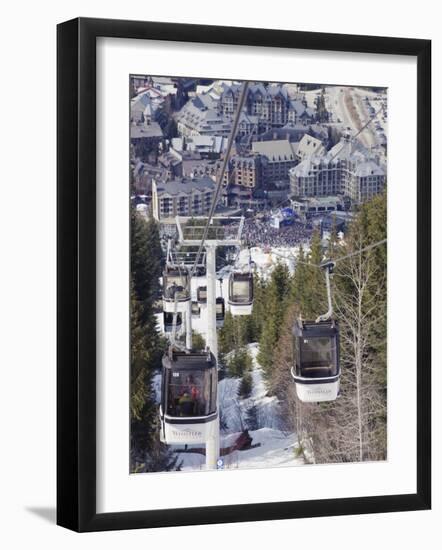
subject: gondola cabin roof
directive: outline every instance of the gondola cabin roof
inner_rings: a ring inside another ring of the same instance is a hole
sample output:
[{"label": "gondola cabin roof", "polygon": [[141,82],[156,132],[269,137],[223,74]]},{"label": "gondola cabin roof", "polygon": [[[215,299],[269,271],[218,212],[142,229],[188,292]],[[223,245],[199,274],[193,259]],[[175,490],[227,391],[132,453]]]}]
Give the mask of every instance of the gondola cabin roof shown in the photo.
[{"label": "gondola cabin roof", "polygon": [[337,321],[333,320],[316,322],[314,321],[305,321],[297,320],[294,326],[293,331],[294,336],[299,337],[307,338],[324,337],[332,337],[338,334],[339,330]]},{"label": "gondola cabin roof", "polygon": [[246,272],[232,271],[230,275],[230,280],[234,282],[235,281],[244,281],[253,280],[253,274],[250,272]]},{"label": "gondola cabin roof", "polygon": [[215,357],[211,352],[189,353],[178,351],[173,351],[172,354],[164,354],[162,362],[163,368],[174,370],[204,370],[216,367],[217,363]]},{"label": "gondola cabin roof", "polygon": [[170,266],[166,266],[164,270],[163,271],[163,276],[168,277],[173,277],[177,276],[184,277],[188,277],[188,272],[186,268],[181,267],[181,268]]}]

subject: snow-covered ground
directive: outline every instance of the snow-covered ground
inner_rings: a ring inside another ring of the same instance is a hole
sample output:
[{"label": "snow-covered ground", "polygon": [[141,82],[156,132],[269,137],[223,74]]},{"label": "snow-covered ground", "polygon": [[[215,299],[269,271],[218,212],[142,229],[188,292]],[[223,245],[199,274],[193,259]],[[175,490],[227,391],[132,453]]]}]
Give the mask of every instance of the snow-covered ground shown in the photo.
[{"label": "snow-covered ground", "polygon": [[252,379],[252,392],[249,398],[245,399],[238,398],[237,394],[240,382],[240,379],[232,378],[226,378],[219,383],[219,403],[222,416],[224,421],[228,427],[228,432],[241,432],[245,427],[245,421],[247,410],[251,405],[255,405],[257,409],[257,421],[260,428],[272,428],[279,429],[280,425],[278,417],[278,402],[275,396],[268,396],[262,374],[262,369],[257,360],[257,356],[259,347],[257,343],[248,344],[248,350],[253,362]]}]

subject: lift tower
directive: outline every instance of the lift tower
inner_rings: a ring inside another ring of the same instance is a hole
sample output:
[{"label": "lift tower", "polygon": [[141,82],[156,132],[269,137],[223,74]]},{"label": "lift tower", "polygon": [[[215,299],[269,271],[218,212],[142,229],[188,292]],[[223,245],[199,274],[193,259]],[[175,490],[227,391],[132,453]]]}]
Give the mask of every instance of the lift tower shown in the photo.
[{"label": "lift tower", "polygon": [[[207,346],[218,362],[218,350],[216,312],[216,253],[217,247],[241,247],[241,238],[244,222],[244,217],[232,217],[214,216],[211,220],[208,234],[204,242],[206,254],[207,300]],[[201,225],[186,226],[186,223],[190,218],[176,216],[176,222],[178,233],[178,246],[191,247],[198,246],[201,242],[201,236],[205,228],[206,217],[192,218],[192,221],[201,220]],[[215,469],[219,454],[220,445],[219,440],[219,401],[217,405],[218,414],[217,421],[207,435],[206,442],[206,469]]]}]

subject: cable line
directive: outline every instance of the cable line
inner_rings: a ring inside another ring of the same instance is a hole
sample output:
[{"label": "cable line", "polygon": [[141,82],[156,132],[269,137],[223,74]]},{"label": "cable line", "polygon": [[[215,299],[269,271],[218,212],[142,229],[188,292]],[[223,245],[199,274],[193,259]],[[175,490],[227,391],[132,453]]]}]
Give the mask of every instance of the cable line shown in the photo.
[{"label": "cable line", "polygon": [[[357,255],[361,253],[379,246],[387,242],[387,238],[369,245],[356,251],[332,260],[335,264],[350,257]],[[317,264],[298,260],[296,256],[292,253],[285,255],[279,253],[275,251],[272,251],[271,254],[274,254],[284,259],[294,259],[296,263],[301,263],[301,264],[322,269],[325,266],[322,264]]]},{"label": "cable line", "polygon": [[230,156],[231,151],[236,134],[240,116],[244,105],[248,88],[248,82],[244,81],[235,117],[232,126],[221,170],[218,176],[218,180],[217,185],[209,213],[206,225],[204,229],[201,241],[195,260],[194,264],[189,275],[192,277],[195,271],[206,239],[208,234],[210,223],[216,208],[225,172]]}]

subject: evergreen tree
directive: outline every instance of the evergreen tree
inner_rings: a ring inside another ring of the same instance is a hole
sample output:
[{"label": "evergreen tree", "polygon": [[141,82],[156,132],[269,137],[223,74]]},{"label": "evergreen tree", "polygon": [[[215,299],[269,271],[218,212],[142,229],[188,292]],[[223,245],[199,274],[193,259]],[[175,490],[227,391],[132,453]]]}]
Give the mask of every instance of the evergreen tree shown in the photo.
[{"label": "evergreen tree", "polygon": [[246,411],[245,422],[248,430],[253,431],[258,430],[259,428],[258,408],[256,404],[253,402],[247,409]]},{"label": "evergreen tree", "polygon": [[266,296],[267,286],[265,280],[256,275],[254,277],[254,302],[251,316],[249,316],[251,328],[250,331],[250,338],[249,343],[253,342],[257,342],[260,338],[266,315]]},{"label": "evergreen tree", "polygon": [[141,316],[141,304],[135,298],[133,289],[131,289],[131,398],[130,402],[131,414],[132,419],[141,420],[143,410],[149,398],[149,390],[151,374],[147,367],[149,364],[149,356],[148,352],[149,344],[148,340],[149,336],[146,329],[140,322]]},{"label": "evergreen tree", "polygon": [[177,454],[171,448],[160,441],[159,432],[161,428],[159,417],[156,415],[151,424],[152,436],[150,445],[148,450],[144,449],[139,450],[131,455],[131,472],[136,473],[150,472],[179,471],[182,465]]},{"label": "evergreen tree", "polygon": [[250,371],[246,371],[243,376],[240,383],[238,390],[238,396],[244,399],[250,397],[252,391],[253,383],[252,377]]},{"label": "evergreen tree", "polygon": [[151,308],[154,301],[159,290],[159,278],[161,275],[161,258],[162,254],[159,236],[158,224],[152,219],[145,221],[133,207],[131,210],[131,273],[133,281],[133,287],[136,299],[141,302],[143,309],[141,316],[142,322],[148,322],[152,312]]},{"label": "evergreen tree", "polygon": [[228,376],[235,377],[242,377],[245,373],[250,371],[252,367],[252,360],[248,351],[246,347],[240,347],[234,350],[228,358],[226,362],[226,368]]},{"label": "evergreen tree", "polygon": [[224,320],[224,324],[219,333],[218,342],[219,354],[221,358],[226,354],[233,350],[236,346],[235,339],[235,332],[236,328],[234,318],[230,312],[231,311],[226,311]]},{"label": "evergreen tree", "polygon": [[206,348],[206,342],[202,334],[194,330],[192,332],[192,346],[194,351],[204,351]]},{"label": "evergreen tree", "polygon": [[264,377],[269,381],[274,359],[274,349],[279,337],[280,330],[282,325],[285,310],[289,302],[291,285],[290,275],[285,264],[278,263],[272,273],[270,281],[266,289],[265,310],[265,315],[259,341],[259,348],[258,361],[263,368]]},{"label": "evergreen tree", "polygon": [[147,222],[132,208],[131,215],[131,354],[130,418],[131,422],[131,463],[135,468],[140,462],[140,457],[144,457],[156,448],[158,437],[158,431],[156,427],[157,411],[152,385],[154,373],[160,369],[165,342],[159,335],[156,325],[156,319],[153,308],[153,304],[159,288],[159,278],[161,271],[160,261],[161,255],[158,227],[153,220]]}]

